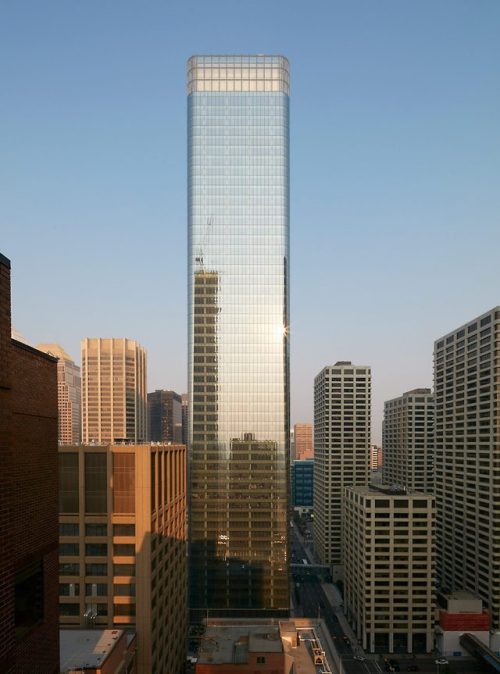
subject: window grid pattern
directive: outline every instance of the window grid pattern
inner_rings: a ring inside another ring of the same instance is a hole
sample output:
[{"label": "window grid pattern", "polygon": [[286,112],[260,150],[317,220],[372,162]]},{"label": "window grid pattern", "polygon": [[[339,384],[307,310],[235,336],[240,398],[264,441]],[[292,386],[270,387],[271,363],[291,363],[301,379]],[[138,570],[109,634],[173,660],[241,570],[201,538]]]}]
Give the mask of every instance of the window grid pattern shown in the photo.
[{"label": "window grid pattern", "polygon": [[[240,57],[194,57],[189,63],[189,298],[190,429],[192,604],[197,608],[286,610],[289,602],[287,560],[288,456],[289,434],[288,309],[289,142],[287,85],[282,84],[275,90],[245,88],[222,92],[221,82],[258,81],[258,60]],[[282,57],[264,57],[263,67],[271,82],[284,82],[289,69]]]}]

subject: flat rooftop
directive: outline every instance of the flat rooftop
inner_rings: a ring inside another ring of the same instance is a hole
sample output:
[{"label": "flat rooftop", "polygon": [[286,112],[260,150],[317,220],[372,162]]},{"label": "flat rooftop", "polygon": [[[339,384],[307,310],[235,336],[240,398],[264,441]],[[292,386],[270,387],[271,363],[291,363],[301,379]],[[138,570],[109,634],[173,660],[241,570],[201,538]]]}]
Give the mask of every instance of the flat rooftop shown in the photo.
[{"label": "flat rooftop", "polygon": [[477,595],[469,591],[465,590],[456,590],[451,592],[440,592],[444,597],[450,600],[476,600],[480,599]]},{"label": "flat rooftop", "polygon": [[208,626],[201,642],[198,654],[198,663],[204,663],[219,664],[239,662],[247,662],[249,653],[279,653],[283,651],[282,643],[278,626],[266,625],[214,625]]},{"label": "flat rooftop", "polygon": [[407,489],[397,485],[377,484],[371,484],[367,486],[352,486],[348,487],[351,491],[364,496],[391,496],[397,498],[432,499],[432,494]]},{"label": "flat rooftop", "polygon": [[102,665],[110,654],[124,633],[123,630],[110,629],[102,630],[97,629],[89,630],[75,629],[77,630],[60,630],[60,668],[62,672],[71,669],[91,668],[92,667],[96,668]]}]

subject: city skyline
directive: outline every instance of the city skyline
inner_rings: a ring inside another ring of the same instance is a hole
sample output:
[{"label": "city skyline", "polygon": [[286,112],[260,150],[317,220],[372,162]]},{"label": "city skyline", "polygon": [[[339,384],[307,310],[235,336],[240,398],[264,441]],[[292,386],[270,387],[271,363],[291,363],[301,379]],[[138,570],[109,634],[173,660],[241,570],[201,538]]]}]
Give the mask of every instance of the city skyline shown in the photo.
[{"label": "city skyline", "polygon": [[[17,299],[13,322],[31,343],[58,341],[72,355],[85,335],[129,335],[149,349],[149,387],[186,391],[185,196],[185,59],[192,53],[285,53],[295,71],[291,122],[294,138],[290,173],[294,194],[291,217],[292,299],[291,363],[292,421],[312,421],[312,378],[323,365],[345,359],[370,364],[373,374],[373,440],[379,443],[383,403],[408,389],[432,386],[432,345],[435,337],[498,304],[500,272],[494,256],[500,242],[499,205],[495,187],[500,166],[496,128],[500,50],[497,39],[500,5],[486,2],[480,12],[465,3],[419,3],[418,7],[388,1],[382,8],[318,2],[314,13],[296,3],[258,4],[270,19],[263,23],[254,8],[241,7],[235,16],[198,5],[199,26],[191,26],[189,8],[166,9],[154,2],[146,14],[124,1],[120,14],[102,6],[98,31],[93,8],[56,2],[47,7],[6,6],[0,28],[7,69],[5,81],[6,104],[0,112],[6,135],[1,225],[2,251],[15,261],[13,281]],[[169,288],[161,296],[162,312],[152,288]],[[78,306],[70,321],[60,307]],[[106,302],[94,302],[106,287]]]},{"label": "city skyline", "polygon": [[0,422],[2,524],[7,536],[1,576],[0,669],[8,674],[110,667],[133,674],[209,674],[233,669],[285,674],[298,669],[340,672],[500,670],[500,323],[500,133],[500,4],[496,0],[422,0],[418,3],[335,0],[259,0],[241,5],[228,0],[102,4],[28,1],[0,9],[0,62],[4,70],[0,123],[4,131],[0,180]]}]

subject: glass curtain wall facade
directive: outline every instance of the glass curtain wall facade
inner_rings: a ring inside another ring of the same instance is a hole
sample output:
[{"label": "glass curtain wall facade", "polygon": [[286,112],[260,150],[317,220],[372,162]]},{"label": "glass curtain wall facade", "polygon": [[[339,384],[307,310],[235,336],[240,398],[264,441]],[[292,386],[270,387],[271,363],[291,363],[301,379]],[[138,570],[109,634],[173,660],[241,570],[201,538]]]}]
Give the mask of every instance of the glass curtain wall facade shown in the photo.
[{"label": "glass curtain wall facade", "polygon": [[286,58],[275,56],[193,56],[188,62],[188,137],[189,315],[189,425],[191,608],[217,615],[287,615],[289,605],[287,516],[288,504],[289,408],[288,286],[289,244],[289,67]]}]

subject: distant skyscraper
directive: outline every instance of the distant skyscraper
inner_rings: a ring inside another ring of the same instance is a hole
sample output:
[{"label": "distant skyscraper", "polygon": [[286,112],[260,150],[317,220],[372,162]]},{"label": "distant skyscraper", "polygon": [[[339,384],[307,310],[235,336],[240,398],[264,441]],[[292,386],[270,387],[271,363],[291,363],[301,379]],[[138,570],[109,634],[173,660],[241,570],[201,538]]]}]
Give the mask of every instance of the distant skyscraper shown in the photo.
[{"label": "distant skyscraper", "polygon": [[37,345],[37,348],[58,358],[57,370],[58,376],[58,404],[59,420],[58,424],[59,434],[59,444],[79,444],[81,440],[81,382],[80,369],[60,345],[54,343]]},{"label": "distant skyscraper", "polygon": [[188,395],[189,394],[185,393],[181,395],[182,409],[182,443],[187,446],[188,440],[188,412],[189,406],[188,399]]},{"label": "distant skyscraper", "polygon": [[148,419],[148,427],[149,441],[154,441],[182,443],[182,401],[181,396],[173,391],[158,390],[147,394]]},{"label": "distant skyscraper", "polygon": [[434,645],[435,511],[433,497],[419,492],[403,493],[382,488],[352,487],[346,489],[343,498],[343,552],[345,561],[344,596],[345,611],[363,648],[370,652],[387,653],[415,653],[430,652]]},{"label": "distant skyscraper", "polygon": [[302,460],[314,458],[313,443],[313,428],[312,424],[306,423],[298,423],[294,425],[295,460]]},{"label": "distant skyscraper", "polygon": [[333,366],[327,366],[316,376],[314,388],[314,446],[315,450],[314,467],[314,538],[315,550],[324,564],[335,566],[342,564],[341,547],[341,500],[344,487],[356,485],[367,486],[369,479],[371,423],[371,369],[366,366],[357,366],[349,362],[340,361]]},{"label": "distant skyscraper", "polygon": [[493,629],[498,630],[500,626],[500,493],[500,306],[495,308],[437,340],[434,346],[435,390],[436,417],[435,422],[435,488],[437,507],[437,530],[438,576],[442,587],[451,590],[468,590],[477,594],[484,600],[491,614]]},{"label": "distant skyscraper", "polygon": [[312,509],[313,505],[313,485],[314,463],[313,459],[297,460],[292,462],[291,469],[292,501],[292,505],[296,508],[301,509],[305,508]]},{"label": "distant skyscraper", "polygon": [[146,350],[135,341],[123,338],[86,338],[81,344],[82,382],[82,441],[86,444],[91,442],[108,443],[123,440],[138,442],[145,441],[147,420],[146,411]]},{"label": "distant skyscraper", "polygon": [[61,625],[67,627],[113,627],[137,631],[138,674],[183,674],[186,654],[187,584],[186,539],[186,451],[184,445],[166,444],[67,446],[59,448],[59,608]]},{"label": "distant skyscraper", "polygon": [[395,484],[427,493],[433,491],[433,481],[434,469],[433,465],[434,443],[434,397],[428,388],[410,390],[399,397],[385,402],[384,407],[383,436],[383,452],[384,456],[383,473],[383,479],[386,484]]},{"label": "distant skyscraper", "polygon": [[241,615],[247,610],[278,615],[288,613],[289,602],[287,545],[289,433],[288,295],[289,263],[289,65],[281,56],[193,56],[188,63],[188,111],[189,153],[188,163],[189,273],[189,335],[191,599],[193,609]]},{"label": "distant skyscraper", "polygon": [[0,532],[1,550],[0,573],[0,670],[2,674],[51,673],[59,672],[59,639],[57,597],[58,580],[57,483],[57,366],[56,359],[26,344],[11,338],[10,261],[0,253]]},{"label": "distant skyscraper", "polygon": [[383,461],[383,456],[382,447],[372,444],[370,448],[370,468],[372,471],[376,471],[382,467]]}]

